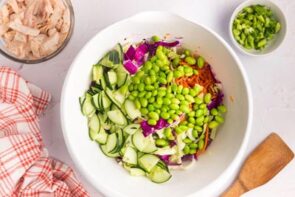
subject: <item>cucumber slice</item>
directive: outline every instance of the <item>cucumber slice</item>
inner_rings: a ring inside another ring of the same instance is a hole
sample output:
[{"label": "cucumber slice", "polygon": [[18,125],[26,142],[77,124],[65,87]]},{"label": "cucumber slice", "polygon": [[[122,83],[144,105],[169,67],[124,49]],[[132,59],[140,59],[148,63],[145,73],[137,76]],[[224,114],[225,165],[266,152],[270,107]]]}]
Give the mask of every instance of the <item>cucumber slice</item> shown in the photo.
[{"label": "cucumber slice", "polygon": [[92,97],[88,98],[90,97],[86,97],[83,103],[82,104],[82,111],[83,115],[90,117],[95,113],[95,108],[92,103]]},{"label": "cucumber slice", "polygon": [[129,171],[130,175],[133,176],[145,176],[146,173],[142,170],[143,169],[132,167],[134,168],[130,168]]},{"label": "cucumber slice", "polygon": [[126,100],[124,104],[124,107],[128,116],[133,120],[136,118],[141,116],[141,112],[138,110],[133,102],[129,100]]},{"label": "cucumber slice", "polygon": [[115,71],[114,70],[110,70],[107,74],[108,74],[108,78],[109,82],[111,85],[115,85],[117,82],[117,75]]},{"label": "cucumber slice", "polygon": [[107,150],[107,146],[105,145],[101,145],[100,147],[103,153],[104,154],[108,157],[115,158],[115,157],[119,157],[119,153],[113,153],[113,154],[108,152]]},{"label": "cucumber slice", "polygon": [[133,136],[132,137],[132,141],[135,147],[140,151],[146,153],[151,153],[156,151],[157,149],[157,148],[153,139],[152,136],[146,137],[145,138],[141,131],[142,130],[135,132]]},{"label": "cucumber slice", "polygon": [[137,130],[138,132],[139,127],[140,129],[140,124],[131,124],[127,126],[122,130],[125,132],[130,135],[133,135]]},{"label": "cucumber slice", "polygon": [[118,142],[117,136],[114,132],[113,134],[110,134],[107,139],[106,146],[106,150],[109,154],[110,153],[114,150],[115,150],[116,147]]},{"label": "cucumber slice", "polygon": [[105,128],[101,127],[99,132],[96,136],[95,141],[102,145],[106,144],[108,136],[108,135],[104,129]]},{"label": "cucumber slice", "polygon": [[115,47],[116,51],[118,52],[121,66],[122,66],[124,58],[123,49],[121,44],[119,42]]},{"label": "cucumber slice", "polygon": [[124,102],[126,97],[126,96],[122,94],[121,93],[118,89],[117,91],[116,91],[113,93],[114,99],[118,102],[121,107]]},{"label": "cucumber slice", "polygon": [[95,81],[99,84],[100,84],[100,79],[102,78],[103,74],[103,69],[102,65],[98,64],[94,65],[93,64],[92,73],[92,79]]},{"label": "cucumber slice", "polygon": [[98,132],[91,129],[89,129],[89,136],[92,141],[95,140],[96,140],[97,136],[98,136]]},{"label": "cucumber slice", "polygon": [[98,93],[92,96],[92,102],[96,109],[100,110],[100,106],[99,101],[100,93]]},{"label": "cucumber slice", "polygon": [[105,72],[104,71],[103,76],[106,86],[107,87],[112,90],[113,90],[113,87],[111,83],[107,72]]},{"label": "cucumber slice", "polygon": [[99,62],[99,64],[103,65],[103,66],[111,68],[115,68],[121,65],[122,65],[123,61],[123,55],[122,46],[119,44],[117,44],[114,49],[108,52]]},{"label": "cucumber slice", "polygon": [[151,171],[156,165],[159,161],[159,157],[156,156],[151,154],[146,154],[144,155],[138,159],[138,163],[140,167],[144,169],[145,171],[150,172],[151,172]]},{"label": "cucumber slice", "polygon": [[121,108],[122,105],[116,100],[114,95],[113,91],[108,88],[105,90],[105,92],[107,97],[119,108]]},{"label": "cucumber slice", "polygon": [[108,109],[106,108],[110,107],[111,103],[110,99],[107,97],[105,92],[101,92],[101,104],[104,109]]},{"label": "cucumber slice", "polygon": [[118,87],[119,87],[123,86],[126,82],[128,78],[129,75],[124,67],[121,65],[122,66],[118,66],[115,71],[117,75],[117,83]]},{"label": "cucumber slice", "polygon": [[97,133],[99,132],[101,125],[100,121],[97,115],[93,115],[89,120],[88,125],[90,130],[92,130]]},{"label": "cucumber slice", "polygon": [[129,164],[136,165],[137,163],[137,153],[135,149],[131,147],[127,147],[124,154],[123,159],[123,161]]},{"label": "cucumber slice", "polygon": [[117,138],[117,143],[116,148],[112,151],[109,153],[113,153],[120,152],[120,151],[122,148],[124,143],[124,139],[123,132],[121,129],[119,129],[116,134]]},{"label": "cucumber slice", "polygon": [[171,174],[167,171],[163,169],[157,165],[156,165],[147,176],[152,182],[159,183],[163,183],[167,181],[171,178]]},{"label": "cucumber slice", "polygon": [[107,114],[108,117],[112,122],[121,126],[126,126],[127,124],[127,120],[126,118],[121,111],[117,109],[117,110],[108,111]]}]

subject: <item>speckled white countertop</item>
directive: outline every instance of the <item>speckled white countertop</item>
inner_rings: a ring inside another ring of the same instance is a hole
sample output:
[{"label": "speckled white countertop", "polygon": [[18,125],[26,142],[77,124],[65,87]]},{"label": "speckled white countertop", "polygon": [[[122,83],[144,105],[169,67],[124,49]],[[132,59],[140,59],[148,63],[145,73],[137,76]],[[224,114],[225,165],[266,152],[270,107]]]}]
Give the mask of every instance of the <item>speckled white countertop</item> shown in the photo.
[{"label": "speckled white countertop", "polygon": [[[205,25],[211,28],[223,37],[226,41],[230,42],[227,29],[230,16],[234,9],[242,0],[167,0],[126,0],[122,1],[116,0],[72,0],[75,12],[75,27],[73,36],[69,44],[59,55],[52,59],[41,64],[27,65],[14,62],[0,55],[0,59],[1,65],[7,65],[14,68],[26,79],[34,83],[52,94],[53,100],[43,116],[41,118],[41,129],[44,140],[51,156],[55,157],[67,163],[75,169],[74,165],[67,151],[62,134],[59,114],[60,106],[60,98],[63,82],[68,69],[72,61],[84,44],[94,35],[105,27],[117,21],[141,11],[148,10],[166,10],[174,12],[191,20]],[[295,51],[294,47],[295,43],[295,0],[273,0],[281,7],[286,15],[288,22],[288,32],[284,43],[278,50],[269,56],[261,57],[250,57],[242,54],[235,50],[242,61],[249,77],[253,92],[254,102],[254,121],[249,145],[248,146],[248,153],[271,132],[275,131],[286,141],[293,151],[295,151],[295,69]],[[264,186],[259,188],[244,195],[248,197],[253,196],[295,196],[295,159],[290,164],[279,173],[274,179]],[[86,188],[92,196],[101,196],[101,194],[97,191],[76,171],[78,176]]]}]

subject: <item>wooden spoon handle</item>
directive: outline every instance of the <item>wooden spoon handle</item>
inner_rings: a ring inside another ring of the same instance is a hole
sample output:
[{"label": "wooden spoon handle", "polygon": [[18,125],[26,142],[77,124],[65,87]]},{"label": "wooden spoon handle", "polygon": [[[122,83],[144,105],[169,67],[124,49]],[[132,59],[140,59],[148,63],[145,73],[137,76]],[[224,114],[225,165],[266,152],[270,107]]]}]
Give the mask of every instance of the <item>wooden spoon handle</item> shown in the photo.
[{"label": "wooden spoon handle", "polygon": [[231,186],[231,187],[222,194],[222,197],[236,197],[240,196],[244,193],[248,191],[239,179],[237,179]]}]

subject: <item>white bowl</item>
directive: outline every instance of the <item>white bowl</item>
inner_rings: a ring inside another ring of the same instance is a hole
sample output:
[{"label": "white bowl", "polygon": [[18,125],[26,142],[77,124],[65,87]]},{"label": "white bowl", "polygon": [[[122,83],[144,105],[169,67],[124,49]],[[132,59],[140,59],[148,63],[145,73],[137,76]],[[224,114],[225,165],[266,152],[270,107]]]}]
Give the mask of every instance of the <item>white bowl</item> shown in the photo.
[{"label": "white bowl", "polygon": [[[267,55],[275,51],[282,43],[286,35],[287,29],[287,23],[285,15],[279,7],[271,1],[267,0],[246,0],[237,7],[234,11],[231,17],[229,25],[229,34],[232,41],[235,46],[243,53],[248,55],[255,56]],[[237,16],[239,12],[243,10],[243,8],[247,7],[251,5],[258,5],[256,4],[264,5],[270,8],[272,11],[277,20],[279,21],[281,25],[281,29],[276,35],[273,40],[271,40],[265,48],[260,51],[256,50],[250,50],[245,48],[238,43],[235,39],[232,32],[232,28],[235,17]]]},{"label": "white bowl", "polygon": [[[135,196],[148,197],[152,196],[173,197],[201,194],[208,196],[221,192],[224,188],[233,178],[243,157],[249,135],[252,117],[252,99],[248,81],[242,65],[235,53],[225,41],[214,32],[198,24],[193,23],[173,14],[158,12],[144,12],[111,25],[94,36],[83,48],[73,62],[68,72],[63,88],[61,104],[61,119],[64,137],[70,154],[78,168],[93,186],[108,196]],[[134,42],[156,35],[162,36],[169,32],[172,36],[183,37],[183,45],[191,49],[196,49],[213,66],[218,78],[223,82],[225,97],[225,103],[228,108],[225,119],[225,123],[221,126],[216,139],[210,146],[204,155],[200,156],[195,165],[187,171],[172,171],[173,177],[169,182],[162,184],[155,184],[142,177],[132,177],[120,166],[113,160],[103,155],[96,143],[89,140],[86,118],[81,115],[78,99],[87,89],[90,83],[91,68],[102,56],[118,42],[124,43],[130,41]],[[232,103],[230,96],[234,99]]]}]

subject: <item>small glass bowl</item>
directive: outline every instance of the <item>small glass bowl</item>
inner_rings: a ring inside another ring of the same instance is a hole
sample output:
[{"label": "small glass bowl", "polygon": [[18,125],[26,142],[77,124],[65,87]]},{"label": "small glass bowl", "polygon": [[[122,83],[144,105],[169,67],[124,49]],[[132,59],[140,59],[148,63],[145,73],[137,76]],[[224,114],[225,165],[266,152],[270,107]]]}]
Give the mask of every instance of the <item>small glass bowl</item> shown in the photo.
[{"label": "small glass bowl", "polygon": [[[66,46],[71,38],[73,32],[75,20],[73,7],[71,1],[72,0],[62,0],[66,5],[69,9],[70,13],[70,25],[68,34],[65,40],[64,41],[57,50],[44,57],[42,57],[38,59],[21,59],[15,56],[8,51],[5,47],[4,41],[0,37],[0,53],[6,57],[14,61],[27,64],[34,64],[41,63],[50,59],[54,57],[60,53]],[[0,4],[0,6],[1,8],[6,1],[2,1]]]}]

